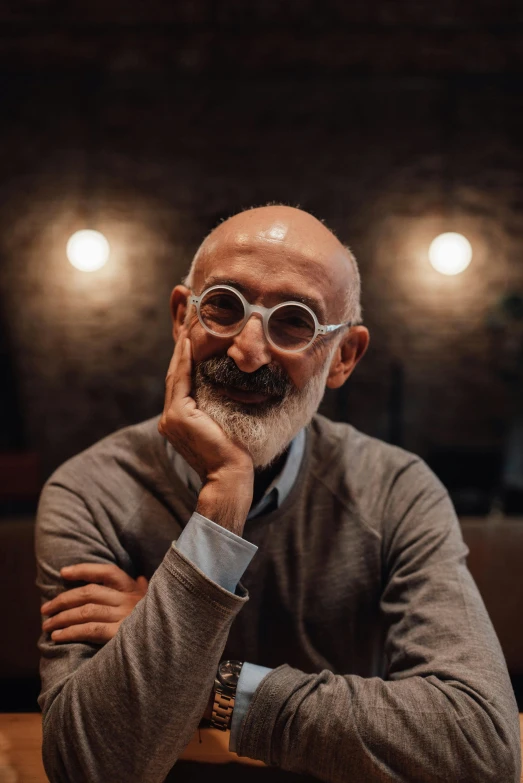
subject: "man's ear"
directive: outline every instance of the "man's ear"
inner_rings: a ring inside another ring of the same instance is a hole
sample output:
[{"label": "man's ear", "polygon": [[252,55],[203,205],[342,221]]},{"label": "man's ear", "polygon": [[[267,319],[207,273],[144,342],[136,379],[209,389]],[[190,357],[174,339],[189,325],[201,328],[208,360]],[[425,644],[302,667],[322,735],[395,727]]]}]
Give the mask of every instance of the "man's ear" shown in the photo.
[{"label": "man's ear", "polygon": [[173,337],[175,342],[184,323],[188,307],[188,299],[191,293],[189,288],[183,285],[177,285],[172,291],[170,299],[170,309],[173,326]]},{"label": "man's ear", "polygon": [[367,350],[370,337],[368,329],[363,326],[356,326],[351,328],[347,334],[342,340],[334,355],[326,382],[326,386],[333,389],[341,387],[343,385]]}]

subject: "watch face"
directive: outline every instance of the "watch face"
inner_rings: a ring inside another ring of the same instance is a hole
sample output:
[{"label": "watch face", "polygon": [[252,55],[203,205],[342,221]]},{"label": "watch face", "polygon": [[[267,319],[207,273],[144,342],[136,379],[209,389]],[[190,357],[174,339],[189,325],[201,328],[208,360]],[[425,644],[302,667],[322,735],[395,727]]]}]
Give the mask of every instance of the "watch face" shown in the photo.
[{"label": "watch face", "polygon": [[218,672],[220,680],[227,686],[234,688],[237,686],[238,681],[241,670],[243,664],[241,662],[233,660],[227,660],[220,663]]}]

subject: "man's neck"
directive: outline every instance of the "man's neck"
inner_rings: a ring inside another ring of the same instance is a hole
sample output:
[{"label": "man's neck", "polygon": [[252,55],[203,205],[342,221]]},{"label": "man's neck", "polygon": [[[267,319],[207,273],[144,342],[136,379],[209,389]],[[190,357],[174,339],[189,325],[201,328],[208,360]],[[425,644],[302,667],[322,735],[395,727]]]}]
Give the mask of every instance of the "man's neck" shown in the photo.
[{"label": "man's neck", "polygon": [[284,466],[289,452],[289,447],[276,460],[267,467],[262,469],[256,469],[254,479],[254,487],[252,507],[254,507],[262,498],[267,488],[278,474],[280,473]]}]

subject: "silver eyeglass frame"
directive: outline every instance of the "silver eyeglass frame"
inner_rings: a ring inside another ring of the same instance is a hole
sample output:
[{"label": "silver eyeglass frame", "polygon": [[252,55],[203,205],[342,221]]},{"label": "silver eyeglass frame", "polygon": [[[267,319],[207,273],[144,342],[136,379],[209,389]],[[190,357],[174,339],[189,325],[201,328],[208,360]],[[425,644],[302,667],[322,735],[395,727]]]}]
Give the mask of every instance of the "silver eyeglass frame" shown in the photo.
[{"label": "silver eyeglass frame", "polygon": [[[267,340],[276,350],[287,353],[299,353],[309,348],[318,335],[328,334],[342,327],[355,325],[350,321],[339,324],[321,325],[312,309],[304,303],[295,301],[288,301],[278,304],[270,309],[260,305],[251,305],[239,291],[231,286],[218,284],[205,289],[199,297],[193,294],[189,298],[189,302],[196,307],[198,318],[200,323],[206,331],[215,336],[225,339],[235,336],[241,332],[252,315],[256,313],[261,316],[262,320],[264,333]],[[285,349],[275,343],[270,336],[268,326],[269,319],[274,312],[281,308],[290,305],[297,306],[304,309],[312,316],[315,326],[314,335],[306,345],[298,349]],[[231,333],[226,335],[211,330],[204,322],[200,313],[200,304],[204,297],[212,291],[217,289],[230,291],[236,295],[243,304],[245,315],[237,329]]]}]

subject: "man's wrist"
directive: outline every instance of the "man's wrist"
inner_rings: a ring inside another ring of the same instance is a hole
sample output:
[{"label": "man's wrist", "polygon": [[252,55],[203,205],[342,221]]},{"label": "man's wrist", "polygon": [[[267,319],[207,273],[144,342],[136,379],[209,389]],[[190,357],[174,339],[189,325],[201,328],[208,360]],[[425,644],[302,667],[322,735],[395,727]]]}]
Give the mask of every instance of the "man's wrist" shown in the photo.
[{"label": "man's wrist", "polygon": [[211,727],[223,731],[230,730],[236,697],[237,687],[241,671],[244,663],[236,660],[222,660],[219,665],[215,679],[214,688],[214,700],[212,710]]},{"label": "man's wrist", "polygon": [[237,535],[242,536],[246,519],[252,503],[253,483],[232,478],[227,481],[216,479],[207,481],[200,491],[196,508],[198,513]]}]

